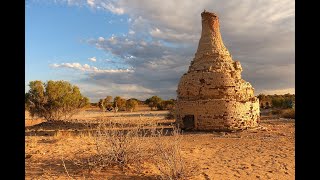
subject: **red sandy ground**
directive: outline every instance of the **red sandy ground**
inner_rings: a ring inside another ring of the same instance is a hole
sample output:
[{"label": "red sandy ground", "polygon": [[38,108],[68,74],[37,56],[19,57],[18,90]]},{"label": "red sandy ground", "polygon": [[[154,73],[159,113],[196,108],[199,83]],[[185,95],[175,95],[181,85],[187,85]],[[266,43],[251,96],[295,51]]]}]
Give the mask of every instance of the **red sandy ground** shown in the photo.
[{"label": "red sandy ground", "polygon": [[[295,179],[295,120],[271,119],[264,117],[261,121],[262,129],[250,130],[232,133],[200,132],[184,132],[182,136],[182,154],[187,163],[185,164],[193,169],[192,175],[189,179],[201,180],[214,179],[279,179]],[[136,173],[134,168],[128,168],[124,171],[113,167],[103,171],[98,171],[88,172],[75,166],[73,158],[83,154],[83,159],[94,149],[93,144],[84,139],[87,137],[62,135],[58,136],[43,135],[39,135],[35,132],[30,130],[36,124],[42,122],[41,118],[35,121],[28,120],[28,115],[26,121],[26,158],[25,162],[26,166],[26,179],[68,179],[67,170],[70,177],[77,179],[156,179],[158,173],[155,167],[147,163],[143,164],[144,168],[141,173]],[[101,112],[92,110],[83,112],[76,116],[77,120],[86,119],[92,119],[101,116]],[[165,112],[152,111],[159,114],[151,118],[165,122],[164,117]],[[141,111],[143,117],[135,116],[129,117],[129,119],[140,118],[150,118],[145,115],[151,113],[147,111]],[[117,117],[113,117],[114,113],[104,113],[104,117],[120,118],[119,113]],[[40,131],[49,129],[46,127],[37,129]],[[65,169],[62,162],[63,157],[67,171]],[[131,113],[123,113],[122,116],[127,116]]]}]

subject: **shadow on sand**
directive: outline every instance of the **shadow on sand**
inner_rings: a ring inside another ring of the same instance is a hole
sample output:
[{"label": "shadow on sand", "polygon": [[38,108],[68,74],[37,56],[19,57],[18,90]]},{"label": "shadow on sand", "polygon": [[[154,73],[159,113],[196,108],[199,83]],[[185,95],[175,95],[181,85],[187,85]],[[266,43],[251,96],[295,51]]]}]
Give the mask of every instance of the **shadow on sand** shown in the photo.
[{"label": "shadow on sand", "polygon": [[[44,122],[31,126],[25,128],[25,136],[54,136],[58,134],[56,133],[62,133],[60,134],[68,133],[74,135],[81,135],[94,134],[98,131],[99,125],[103,122],[99,123],[91,123],[93,122],[88,123],[67,121],[47,121],[49,122]],[[163,122],[156,126],[146,126],[139,130],[145,136],[149,136],[151,133],[150,129],[162,130],[164,134],[169,135],[170,135],[173,129],[174,125],[172,122]],[[125,133],[129,132],[131,130],[136,127],[136,125],[131,123],[124,123],[126,124],[120,123],[112,123],[112,128],[106,130],[118,130],[119,132],[119,129]],[[108,126],[105,126],[107,129],[109,124],[105,124]]]},{"label": "shadow on sand", "polygon": [[87,162],[88,158],[79,159],[75,161],[68,159],[61,160],[63,159],[53,158],[55,159],[45,160],[40,163],[37,163],[31,159],[26,160],[27,167],[26,172],[29,172],[28,177],[33,178],[51,178],[55,179],[66,178],[77,179],[102,179],[123,180],[121,179],[127,180],[131,179],[140,180],[151,180],[159,178],[154,175],[146,175],[142,173],[136,172],[132,172],[128,173],[128,170],[115,166],[111,166],[107,168],[100,169],[98,164],[97,167],[90,167],[86,164],[80,165],[74,162]]}]

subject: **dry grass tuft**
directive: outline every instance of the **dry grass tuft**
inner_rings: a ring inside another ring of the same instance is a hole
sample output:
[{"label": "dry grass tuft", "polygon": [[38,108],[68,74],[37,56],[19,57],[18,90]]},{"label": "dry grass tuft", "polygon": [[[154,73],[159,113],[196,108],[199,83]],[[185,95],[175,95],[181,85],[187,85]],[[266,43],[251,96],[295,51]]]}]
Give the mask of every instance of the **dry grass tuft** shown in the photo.
[{"label": "dry grass tuft", "polygon": [[38,146],[38,139],[35,137],[32,137],[28,138],[28,139],[25,144],[26,149],[27,147],[30,148],[34,148]]},{"label": "dry grass tuft", "polygon": [[57,130],[54,135],[54,138],[57,140],[65,139],[73,136],[72,132],[70,131],[61,130]]}]

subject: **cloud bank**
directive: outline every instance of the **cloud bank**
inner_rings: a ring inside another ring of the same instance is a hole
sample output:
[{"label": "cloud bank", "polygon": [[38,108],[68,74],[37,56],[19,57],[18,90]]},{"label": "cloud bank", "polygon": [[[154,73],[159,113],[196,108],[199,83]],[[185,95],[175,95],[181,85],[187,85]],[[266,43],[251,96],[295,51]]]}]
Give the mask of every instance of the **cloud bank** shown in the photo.
[{"label": "cloud bank", "polygon": [[[126,95],[133,96],[137,95],[141,98],[156,94],[164,98],[175,98],[178,80],[186,71],[196,51],[201,32],[201,12],[205,9],[219,14],[222,37],[223,41],[235,60],[239,60],[243,67],[243,78],[252,84],[257,93],[264,92],[283,92],[280,90],[294,90],[295,49],[295,2],[291,0],[284,0],[280,1],[274,0],[257,1],[245,0],[230,0],[226,1],[212,0],[189,1],[177,0],[173,1],[167,0],[120,0],[116,1],[89,0],[85,1],[78,1],[74,4],[107,11],[119,16],[127,15],[129,27],[128,33],[124,35],[113,35],[109,37],[94,37],[87,42],[120,60],[133,70],[128,74],[114,75],[110,76],[103,73],[93,73],[85,79],[80,80],[84,84],[91,84],[96,86],[96,93],[93,89],[88,95],[97,98],[99,89],[111,83],[115,87],[125,84],[135,88]],[[98,71],[93,68],[83,65],[65,63],[56,66],[77,69],[81,71]],[[111,95],[123,95],[114,88],[114,91],[106,90]]]}]

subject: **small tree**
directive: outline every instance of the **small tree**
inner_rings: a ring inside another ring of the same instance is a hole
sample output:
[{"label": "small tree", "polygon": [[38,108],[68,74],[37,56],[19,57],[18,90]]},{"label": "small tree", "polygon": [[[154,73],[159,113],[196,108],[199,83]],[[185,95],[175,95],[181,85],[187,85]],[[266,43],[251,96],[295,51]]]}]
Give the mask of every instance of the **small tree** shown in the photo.
[{"label": "small tree", "polygon": [[153,97],[149,98],[145,101],[147,105],[151,108],[152,111],[154,107],[155,108],[161,105],[162,99],[160,97],[156,96],[151,96]]},{"label": "small tree", "polygon": [[105,105],[104,100],[105,99],[100,99],[98,103],[98,105],[100,109],[100,110],[104,111],[105,108],[104,103]]},{"label": "small tree", "polygon": [[160,110],[171,110],[174,106],[174,100],[172,99],[168,100],[161,101],[157,106],[157,109]]},{"label": "small tree", "polygon": [[293,106],[293,100],[289,98],[285,98],[283,104],[283,108],[292,108]]},{"label": "small tree", "polygon": [[99,100],[98,104],[99,108],[103,111],[105,111],[105,109],[110,109],[112,106],[112,96],[107,96],[106,98],[102,99]]},{"label": "small tree", "polygon": [[258,98],[260,102],[266,100],[267,99],[266,95],[262,94],[260,94],[256,97]]},{"label": "small tree", "polygon": [[112,96],[107,96],[105,99],[105,100],[107,103],[111,103],[113,99]]},{"label": "small tree", "polygon": [[281,108],[283,104],[284,99],[281,97],[276,96],[272,98],[272,107],[277,108]]},{"label": "small tree", "polygon": [[136,101],[137,101],[138,105],[142,104],[142,102],[136,98],[129,98]]},{"label": "small tree", "polygon": [[114,98],[113,107],[116,108],[117,107],[120,111],[123,110],[125,110],[126,104],[126,100],[125,99],[120,97],[121,96],[117,96]]},{"label": "small tree", "polygon": [[270,108],[270,103],[268,102],[266,102],[266,106],[265,107],[266,109]]},{"label": "small tree", "polygon": [[112,96],[107,96],[104,100],[104,107],[109,110],[112,109],[113,103],[112,105],[112,100],[113,100]]},{"label": "small tree", "polygon": [[47,120],[59,120],[62,118],[66,119],[70,118],[82,108],[88,106],[90,103],[88,98],[83,96],[80,92],[79,88],[70,84],[69,82],[63,81],[51,81],[51,80],[46,83],[42,83],[41,81],[32,81],[28,84],[30,88],[28,92],[25,96],[26,105],[29,110],[30,114],[33,118],[36,114],[36,116],[45,118]]},{"label": "small tree", "polygon": [[130,99],[126,101],[126,110],[131,112],[135,110],[138,105],[138,101],[134,99]]}]

